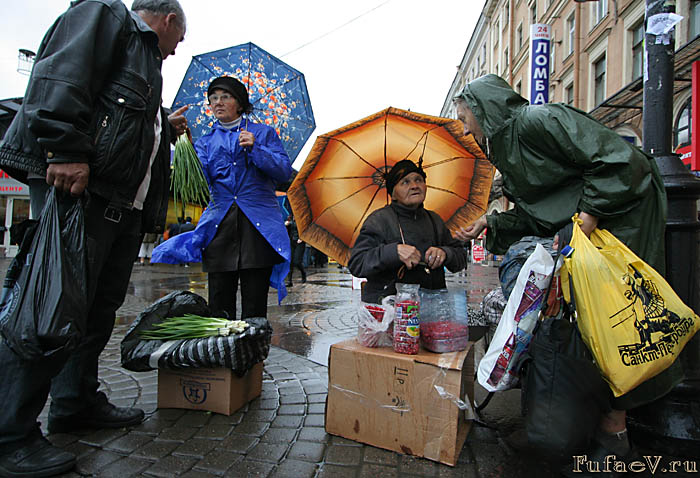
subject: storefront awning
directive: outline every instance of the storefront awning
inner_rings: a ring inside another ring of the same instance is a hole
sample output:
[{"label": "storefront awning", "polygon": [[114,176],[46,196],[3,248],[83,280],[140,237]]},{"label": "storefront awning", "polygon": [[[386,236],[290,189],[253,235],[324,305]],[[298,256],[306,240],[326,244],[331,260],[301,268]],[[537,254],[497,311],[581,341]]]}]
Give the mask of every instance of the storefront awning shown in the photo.
[{"label": "storefront awning", "polygon": [[[642,113],[643,101],[643,82],[641,77],[630,83],[592,110],[590,114],[600,122],[613,129],[621,124],[634,118]],[[684,90],[691,87],[693,62],[700,59],[700,35],[693,40],[677,50],[674,56],[674,96]]]}]

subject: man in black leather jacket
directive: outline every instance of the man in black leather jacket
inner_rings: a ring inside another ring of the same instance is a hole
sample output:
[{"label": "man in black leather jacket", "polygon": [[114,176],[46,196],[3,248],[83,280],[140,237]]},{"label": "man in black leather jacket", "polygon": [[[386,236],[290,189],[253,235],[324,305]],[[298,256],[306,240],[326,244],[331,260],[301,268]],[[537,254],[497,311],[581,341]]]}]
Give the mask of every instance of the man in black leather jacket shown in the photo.
[{"label": "man in black leather jacket", "polygon": [[185,15],[177,0],[134,0],[131,13],[121,0],[77,0],[48,30],[39,48],[23,104],[0,145],[0,167],[14,177],[29,184],[31,207],[35,217],[40,213],[48,186],[55,186],[60,193],[59,212],[63,212],[88,189],[84,205],[88,266],[88,307],[87,330],[77,349],[68,355],[35,361],[22,361],[2,342],[0,351],[0,476],[49,476],[69,470],[75,463],[75,456],[52,446],[42,435],[36,420],[50,391],[52,399],[48,422],[49,433],[64,432],[85,428],[119,428],[140,423],[144,415],[142,409],[114,407],[98,389],[98,358],[111,334],[117,309],[122,305],[143,232],[162,232],[168,200],[170,138],[185,131],[186,122],[180,110],[168,116],[161,106],[162,60],[173,53],[185,34]]}]

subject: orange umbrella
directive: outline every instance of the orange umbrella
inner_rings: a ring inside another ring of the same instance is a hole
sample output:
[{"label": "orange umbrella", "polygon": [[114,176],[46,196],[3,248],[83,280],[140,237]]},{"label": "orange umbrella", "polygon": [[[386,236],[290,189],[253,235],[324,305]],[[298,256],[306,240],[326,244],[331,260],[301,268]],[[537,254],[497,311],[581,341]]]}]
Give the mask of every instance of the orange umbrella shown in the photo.
[{"label": "orange umbrella", "polygon": [[431,116],[393,108],[389,108],[324,135],[318,136],[309,155],[288,191],[288,197],[295,216],[301,239],[344,265],[348,262],[350,251],[365,219],[371,212],[391,203],[384,184],[384,173],[400,160],[409,159],[418,164],[420,160],[427,175],[427,193],[424,206],[440,215],[450,230],[469,225],[486,212],[487,205],[494,169],[470,134],[464,137],[462,123],[456,120]]}]

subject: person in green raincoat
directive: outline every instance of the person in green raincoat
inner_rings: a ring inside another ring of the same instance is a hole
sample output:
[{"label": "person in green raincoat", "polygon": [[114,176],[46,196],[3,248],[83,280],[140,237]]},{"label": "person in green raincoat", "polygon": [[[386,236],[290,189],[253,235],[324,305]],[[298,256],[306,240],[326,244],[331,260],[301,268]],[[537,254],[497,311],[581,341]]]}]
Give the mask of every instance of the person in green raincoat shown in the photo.
[{"label": "person in green raincoat", "polygon": [[[528,235],[552,237],[578,212],[583,223],[581,228],[588,236],[597,227],[608,229],[647,263],[663,274],[665,270],[664,235],[666,216],[666,197],[663,183],[654,159],[582,111],[564,104],[531,105],[498,76],[489,74],[470,82],[455,99],[458,117],[465,124],[465,134],[471,133],[503,177],[503,193],[516,206],[508,211],[481,216],[472,226],[455,232],[456,238],[465,241],[475,238],[487,227],[486,248],[495,254],[504,254],[510,245]],[[596,440],[600,446],[594,452],[613,452],[619,456],[628,454],[630,447],[626,432],[626,410],[648,403],[663,396],[682,379],[681,363],[677,360],[672,367],[621,397],[612,400],[613,411],[603,417]]]}]

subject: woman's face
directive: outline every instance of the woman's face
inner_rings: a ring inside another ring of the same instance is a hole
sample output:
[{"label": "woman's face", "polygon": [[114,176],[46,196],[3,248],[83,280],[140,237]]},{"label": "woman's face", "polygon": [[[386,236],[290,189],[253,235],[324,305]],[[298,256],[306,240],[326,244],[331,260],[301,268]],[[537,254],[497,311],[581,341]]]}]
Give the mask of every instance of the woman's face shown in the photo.
[{"label": "woman's face", "polygon": [[413,172],[402,178],[394,188],[392,194],[392,200],[397,202],[407,207],[416,208],[420,206],[425,200],[427,187],[424,179],[420,174]]},{"label": "woman's face", "polygon": [[211,109],[215,117],[221,122],[228,123],[237,119],[241,114],[241,107],[235,97],[227,91],[218,88],[213,90],[208,99],[210,104]]}]

